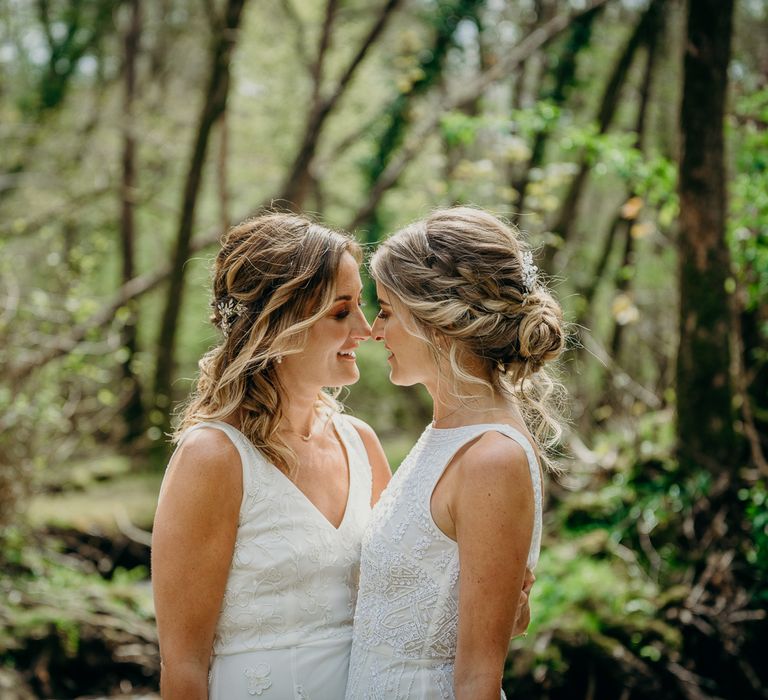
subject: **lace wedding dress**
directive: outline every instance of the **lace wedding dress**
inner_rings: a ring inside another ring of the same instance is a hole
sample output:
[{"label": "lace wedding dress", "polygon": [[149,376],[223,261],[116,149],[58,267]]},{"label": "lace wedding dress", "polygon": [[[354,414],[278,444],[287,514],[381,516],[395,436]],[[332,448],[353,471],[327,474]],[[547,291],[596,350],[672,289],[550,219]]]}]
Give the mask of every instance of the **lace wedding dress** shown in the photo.
[{"label": "lace wedding dress", "polygon": [[343,698],[347,675],[359,570],[360,543],[370,512],[372,478],[367,453],[358,432],[343,415],[334,416],[334,425],[347,454],[349,469],[349,493],[345,514],[337,530],[288,477],[266,460],[238,430],[223,422],[204,422],[189,429],[216,428],[226,433],[238,450],[242,462],[244,491],[234,552],[215,635],[209,677],[209,700],[234,700],[257,697],[266,700],[339,700]]},{"label": "lace wedding dress", "polygon": [[398,470],[371,514],[370,522],[363,539],[360,582],[346,700],[441,700],[454,698],[453,672],[458,626],[458,596],[459,562],[457,544],[443,533],[433,521],[430,508],[431,494],[449,462],[461,447],[488,431],[497,431],[516,441],[526,452],[534,490],[535,516],[528,565],[532,569],[538,561],[542,526],[542,500],[541,477],[533,447],[520,432],[505,424],[482,424],[449,429],[427,428]]}]

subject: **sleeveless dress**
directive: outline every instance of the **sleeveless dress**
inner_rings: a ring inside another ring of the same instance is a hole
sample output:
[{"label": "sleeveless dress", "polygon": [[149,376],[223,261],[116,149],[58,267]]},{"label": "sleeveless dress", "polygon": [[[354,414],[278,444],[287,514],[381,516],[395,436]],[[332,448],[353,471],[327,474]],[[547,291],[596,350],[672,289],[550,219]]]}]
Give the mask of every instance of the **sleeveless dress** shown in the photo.
[{"label": "sleeveless dress", "polygon": [[400,467],[372,512],[362,545],[360,587],[354,623],[353,643],[346,694],[346,700],[449,700],[454,698],[453,672],[457,638],[459,565],[458,546],[437,527],[431,515],[430,503],[433,490],[452,458],[464,445],[488,431],[496,431],[510,437],[526,451],[533,486],[535,510],[533,534],[527,564],[533,570],[538,560],[542,528],[542,499],[541,476],[533,447],[523,434],[506,424],[479,424],[439,430],[429,425]]},{"label": "sleeveless dress", "polygon": [[238,449],[243,469],[243,496],[234,551],[214,640],[209,675],[209,700],[233,700],[259,698],[266,700],[340,700],[344,696],[352,634],[352,625],[358,585],[361,539],[370,514],[372,479],[367,453],[356,428],[340,413],[332,419],[346,453],[349,467],[349,495],[342,522],[337,530],[289,478],[262,456],[242,433],[228,423],[206,422],[193,426],[190,431],[204,427],[222,430]]}]

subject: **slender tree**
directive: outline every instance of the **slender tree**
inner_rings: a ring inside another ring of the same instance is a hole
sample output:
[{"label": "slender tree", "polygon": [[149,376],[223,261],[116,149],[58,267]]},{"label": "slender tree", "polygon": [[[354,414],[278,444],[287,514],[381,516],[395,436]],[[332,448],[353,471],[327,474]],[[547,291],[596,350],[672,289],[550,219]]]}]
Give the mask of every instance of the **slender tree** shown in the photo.
[{"label": "slender tree", "polygon": [[[552,86],[540,92],[540,99],[558,106],[563,105],[575,81],[577,59],[582,50],[589,46],[592,34],[592,26],[597,16],[603,9],[601,5],[579,17],[573,24],[562,46],[552,74]],[[551,130],[542,126],[534,135],[529,159],[519,177],[513,180],[512,185],[519,195],[516,205],[517,214],[514,220],[518,221],[520,213],[525,212],[527,188],[532,170],[539,167],[544,159],[545,150]]]},{"label": "slender tree", "polygon": [[325,96],[320,89],[320,84],[326,62],[326,56],[331,40],[331,31],[338,3],[338,0],[328,0],[316,58],[310,69],[313,80],[313,92],[300,145],[285,178],[278,199],[283,201],[287,206],[297,209],[301,207],[309,191],[311,183],[310,171],[326,121],[348,88],[353,78],[369,51],[377,42],[402,0],[386,0],[379,11],[373,24],[358,46],[357,50],[342,72],[334,86]]},{"label": "slender tree", "polygon": [[[657,48],[663,29],[663,8],[660,7],[653,25],[649,32],[646,48],[647,53],[640,92],[637,121],[635,126],[636,140],[636,146],[640,152],[646,153],[647,140],[648,109],[650,101],[655,64],[657,59]],[[627,222],[624,228],[625,243],[621,261],[615,277],[617,291],[623,293],[629,292],[634,271],[634,237],[632,233],[632,222]],[[625,326],[617,322],[614,325],[613,335],[609,344],[613,358],[618,358],[620,350]],[[630,194],[630,201],[638,196],[637,192],[633,190]]]},{"label": "slender tree", "polygon": [[30,127],[20,138],[21,146],[17,155],[10,163],[2,165],[4,173],[13,177],[0,179],[0,203],[12,194],[18,185],[19,178],[34,160],[36,146],[45,132],[41,127],[46,123],[47,118],[63,106],[81,60],[87,53],[96,51],[114,30],[112,15],[122,0],[68,0],[64,3],[55,3],[52,8],[50,0],[36,0],[35,5],[39,25],[36,29],[41,32],[45,41],[48,60],[37,81],[33,91],[23,96],[19,101]]},{"label": "slender tree", "polygon": [[439,128],[443,114],[455,110],[464,110],[492,85],[516,71],[520,65],[570,26],[580,16],[607,2],[607,0],[589,0],[586,6],[576,11],[565,11],[538,27],[471,82],[455,92],[447,95],[431,112],[429,116],[414,124],[399,149],[390,154],[387,163],[369,189],[367,197],[347,226],[347,230],[356,230],[374,214],[385,192],[396,184],[406,167],[422,149],[425,140]]},{"label": "slender tree", "polygon": [[[604,89],[597,116],[597,126],[600,134],[606,133],[612,124],[620,102],[622,90],[638,50],[652,34],[658,13],[666,0],[652,0],[636,25],[612,70]],[[551,228],[564,241],[568,240],[572,234],[578,208],[588,180],[589,168],[586,158],[583,158],[565,196],[556,221]],[[545,267],[551,267],[554,250],[550,248],[546,251]]]},{"label": "slender tree", "polygon": [[680,336],[677,364],[678,447],[681,464],[688,469],[705,467],[713,471],[734,466],[735,438],[733,425],[732,392],[729,372],[731,361],[729,343],[730,301],[725,282],[730,273],[730,257],[725,235],[726,201],[724,145],[724,115],[727,93],[727,71],[731,48],[733,0],[690,0],[688,8],[683,93],[680,121],[682,151],[679,169],[680,214],[679,218]]},{"label": "slender tree", "polygon": [[[128,282],[135,277],[135,206],[137,182],[135,122],[136,76],[142,24],[142,13],[141,0],[128,0],[129,22],[124,37],[123,133],[122,178],[120,193],[120,234],[122,258],[121,285]],[[126,353],[121,368],[125,398],[123,413],[126,428],[125,441],[130,442],[143,432],[143,409],[141,383],[133,368],[135,357],[138,349],[137,328],[137,305],[134,299],[126,305],[129,313],[122,330],[122,340]]]},{"label": "slender tree", "polygon": [[[449,49],[454,45],[454,37],[458,24],[465,19],[476,20],[485,0],[444,0],[436,4],[435,15],[429,18],[435,29],[432,41],[428,51],[423,52],[424,57],[419,63],[417,73],[420,77],[413,81],[407,89],[399,93],[384,110],[381,116],[381,126],[374,153],[364,166],[364,172],[368,187],[372,189],[402,144],[411,120],[412,105],[415,98],[426,93],[439,82]],[[356,222],[364,228],[366,242],[376,242],[380,237],[382,228],[377,207],[370,211],[366,219]],[[469,110],[474,107],[475,100],[468,105]]]},{"label": "slender tree", "polygon": [[154,393],[155,405],[163,416],[167,416],[167,410],[169,406],[179,317],[183,300],[185,274],[184,269],[191,250],[191,240],[196,208],[210,136],[214,126],[225,110],[230,86],[230,62],[237,39],[237,32],[246,0],[228,0],[222,17],[214,23],[214,35],[206,94],[198,120],[198,125],[183,189],[179,223],[172,258],[172,264],[167,294],[158,337]]}]

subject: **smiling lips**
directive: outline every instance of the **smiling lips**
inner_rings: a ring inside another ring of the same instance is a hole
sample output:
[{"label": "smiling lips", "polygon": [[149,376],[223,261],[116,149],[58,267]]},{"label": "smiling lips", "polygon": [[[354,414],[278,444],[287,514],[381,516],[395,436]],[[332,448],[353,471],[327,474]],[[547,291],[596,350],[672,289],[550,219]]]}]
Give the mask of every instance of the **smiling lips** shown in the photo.
[{"label": "smiling lips", "polygon": [[352,361],[356,360],[356,353],[352,350],[347,351],[342,351],[336,354],[342,359],[347,360],[352,360]]}]

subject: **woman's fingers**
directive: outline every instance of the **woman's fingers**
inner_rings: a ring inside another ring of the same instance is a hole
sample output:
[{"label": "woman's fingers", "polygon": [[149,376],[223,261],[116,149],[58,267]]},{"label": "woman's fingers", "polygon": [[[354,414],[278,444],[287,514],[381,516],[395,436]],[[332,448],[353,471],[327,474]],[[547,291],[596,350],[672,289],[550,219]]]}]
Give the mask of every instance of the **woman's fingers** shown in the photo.
[{"label": "woman's fingers", "polygon": [[529,594],[532,588],[536,578],[532,571],[528,568],[526,568],[525,575],[523,583],[523,593]]}]

